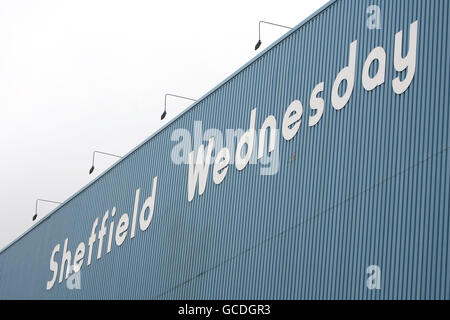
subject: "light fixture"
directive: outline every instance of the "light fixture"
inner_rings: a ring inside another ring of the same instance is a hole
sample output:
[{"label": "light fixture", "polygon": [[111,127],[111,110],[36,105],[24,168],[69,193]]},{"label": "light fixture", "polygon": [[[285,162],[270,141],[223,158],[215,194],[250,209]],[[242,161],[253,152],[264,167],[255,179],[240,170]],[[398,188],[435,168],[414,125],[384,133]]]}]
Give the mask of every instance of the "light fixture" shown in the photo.
[{"label": "light fixture", "polygon": [[255,50],[258,50],[262,43],[261,40],[258,40],[258,41],[255,47]]},{"label": "light fixture", "polygon": [[32,221],[35,221],[37,219],[38,213],[37,215],[38,207],[38,203],[39,201],[43,202],[46,202],[56,204],[61,204],[61,202],[54,201],[50,200],[42,199],[36,199],[35,214],[32,218]]},{"label": "light fixture", "polygon": [[164,109],[164,111],[161,116],[161,120],[162,120],[166,117],[167,113],[166,108],[167,101],[167,97],[169,96],[182,99],[189,100],[194,102],[198,101],[197,100],[190,98],[182,96],[171,94],[165,94]]},{"label": "light fixture", "polygon": [[115,155],[113,154],[100,151],[94,151],[93,154],[92,162],[92,166],[89,171],[89,174],[92,174],[95,168],[94,164],[95,160],[95,154],[98,153],[104,155],[110,156],[118,158],[122,158],[122,156]]},{"label": "light fixture", "polygon": [[266,24],[279,27],[288,29],[292,29],[293,28],[289,27],[273,23],[264,21],[259,21],[259,39],[256,45],[255,46],[255,50],[258,50],[260,47],[262,43],[261,38],[261,24]]}]

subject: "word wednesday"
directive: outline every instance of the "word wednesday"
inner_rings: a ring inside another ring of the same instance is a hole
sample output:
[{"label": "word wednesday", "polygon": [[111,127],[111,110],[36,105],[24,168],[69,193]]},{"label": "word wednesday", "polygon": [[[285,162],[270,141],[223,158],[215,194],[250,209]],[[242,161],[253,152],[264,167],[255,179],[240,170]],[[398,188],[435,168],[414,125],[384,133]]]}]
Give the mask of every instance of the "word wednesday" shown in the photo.
[{"label": "word wednesday", "polygon": [[[107,228],[107,220],[115,217],[116,207],[106,210],[97,235],[97,228],[99,224],[99,218],[95,219],[87,242],[88,250],[86,258],[86,245],[83,241],[78,244],[73,256],[69,248],[69,239],[65,238],[60,265],[56,262],[56,255],[61,251],[61,245],[57,244],[53,249],[50,258],[50,269],[52,276],[45,286],[47,290],[52,289],[59,275],[59,284],[64,279],[68,279],[72,265],[75,272],[79,271],[87,259],[85,266],[90,266],[93,260],[94,245],[98,239],[96,258],[101,260],[105,238],[107,234],[106,253],[110,253],[114,242],[116,246],[121,246],[128,236],[130,239],[135,237],[137,224],[142,232],[146,231],[152,221],[158,177],[153,178],[152,194],[144,202],[139,212],[140,189],[136,190],[133,214],[131,218],[131,226],[129,230],[130,218],[127,213],[123,213],[118,220],[115,231],[115,221],[111,221]],[[392,87],[394,92],[399,95],[405,92],[409,87],[415,75],[416,63],[418,20],[410,24],[409,39],[409,49],[403,58],[403,31],[396,32],[393,59],[394,67],[397,72],[407,71],[402,81],[399,76],[392,80]],[[331,104],[335,110],[341,110],[346,106],[352,94],[355,82],[355,76],[358,41],[350,42],[348,65],[341,70],[336,77],[332,87]],[[188,201],[192,201],[198,184],[198,192],[201,196],[205,191],[214,143],[213,137],[208,143],[206,154],[204,145],[199,146],[195,166],[194,161],[195,150],[189,154],[188,182]],[[364,63],[362,71],[362,85],[366,91],[370,91],[385,83],[386,63],[386,53],[383,47],[378,46],[369,53]],[[235,163],[237,170],[242,171],[248,164],[253,152],[253,142],[256,138],[255,130],[256,108],[251,111],[250,120],[250,129],[242,135],[237,145],[235,155]],[[292,140],[296,135],[300,127],[303,111],[302,101],[295,100],[287,108],[284,115],[281,129],[283,138],[287,141]],[[258,160],[262,159],[266,132],[270,128],[268,152],[273,152],[275,145],[277,123],[274,115],[269,115],[263,123],[260,132],[257,156]],[[324,110],[325,100],[317,96],[324,91],[325,84],[322,82],[317,84],[310,94],[309,106],[316,113],[310,116],[307,123],[311,127],[317,125],[321,118]],[[224,146],[216,155],[213,167],[213,182],[218,185],[225,179],[230,161],[230,150]],[[369,70],[376,59],[378,63],[378,70],[374,76],[370,76]],[[339,88],[346,80],[347,86],[343,95],[339,95]]]},{"label": "word wednesday", "polygon": [[[236,170],[241,171],[247,166],[252,156],[254,148],[254,140],[258,141],[257,159],[259,160],[263,157],[267,131],[270,127],[268,153],[274,152],[276,141],[277,123],[276,118],[272,115],[267,116],[260,129],[260,137],[256,137],[255,123],[257,108],[251,110],[249,130],[241,136],[234,153]],[[409,48],[406,57],[402,56],[403,31],[396,33],[393,57],[394,67],[397,72],[407,71],[403,80],[398,76],[392,80],[392,87],[394,92],[399,95],[405,92],[409,87],[415,75],[416,63],[418,20],[410,24]],[[188,191],[188,201],[193,201],[195,194],[195,190],[198,183],[198,194],[202,195],[205,191],[214,144],[214,138],[210,138],[206,151],[203,144],[199,146],[196,159],[194,164],[195,151],[189,152]],[[350,45],[348,65],[339,72],[332,86],[331,103],[335,110],[341,110],[346,106],[352,94],[354,88],[358,41],[354,40]],[[378,46],[369,53],[364,63],[362,71],[362,85],[366,91],[371,91],[385,83],[386,65],[386,53],[383,47]],[[292,140],[296,135],[301,125],[303,112],[303,106],[301,101],[295,99],[287,108],[283,118],[281,130],[283,138],[287,141]],[[311,109],[316,112],[308,118],[309,127],[317,126],[323,114],[325,103],[324,99],[318,96],[324,89],[326,83],[322,82],[317,84],[311,92],[309,104]],[[230,149],[225,147],[216,153],[213,168],[213,182],[218,185],[223,182],[227,174],[230,161]],[[378,61],[378,70],[374,76],[370,76],[369,71],[374,61]],[[338,91],[344,81],[348,84],[342,97]]]}]

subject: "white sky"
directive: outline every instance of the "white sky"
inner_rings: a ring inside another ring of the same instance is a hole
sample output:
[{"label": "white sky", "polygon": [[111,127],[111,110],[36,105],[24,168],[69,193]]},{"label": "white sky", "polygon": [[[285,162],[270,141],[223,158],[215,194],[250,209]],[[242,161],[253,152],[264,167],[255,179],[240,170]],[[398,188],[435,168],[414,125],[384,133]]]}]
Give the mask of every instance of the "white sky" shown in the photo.
[{"label": "white sky", "polygon": [[[167,117],[164,122],[160,120],[165,92],[199,98],[218,84],[257,54],[254,50],[258,37],[258,21],[263,20],[294,27],[329,0],[225,0],[154,1],[116,0],[0,0],[0,237],[1,249],[32,226],[36,198],[50,199],[62,202],[75,193],[114,162],[114,158],[96,156],[96,172],[89,176],[93,149],[121,155],[127,153],[190,104],[180,100],[169,100]],[[284,34],[287,30],[263,26],[261,50]],[[41,203],[38,210],[39,220],[55,206]]]}]

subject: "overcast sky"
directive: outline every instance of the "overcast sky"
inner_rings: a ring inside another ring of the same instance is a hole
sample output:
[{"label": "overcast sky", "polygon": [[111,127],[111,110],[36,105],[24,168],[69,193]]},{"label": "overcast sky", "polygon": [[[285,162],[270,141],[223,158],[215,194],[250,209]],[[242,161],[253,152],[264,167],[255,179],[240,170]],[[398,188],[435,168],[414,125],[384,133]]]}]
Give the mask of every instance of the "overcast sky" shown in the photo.
[{"label": "overcast sky", "polygon": [[[97,157],[95,174],[89,175],[93,150],[100,150],[121,155],[126,154],[190,104],[180,100],[170,100],[166,121],[160,121],[165,92],[199,98],[256,55],[254,47],[258,37],[258,20],[264,20],[294,27],[329,0],[257,0],[253,1],[233,0],[220,1],[208,0],[171,1],[97,0],[0,0],[0,202],[0,248],[4,247],[32,226],[36,197],[63,202],[115,162],[115,158]],[[284,34],[284,29],[263,27],[261,50]],[[37,219],[44,217],[54,205],[40,204]]]}]

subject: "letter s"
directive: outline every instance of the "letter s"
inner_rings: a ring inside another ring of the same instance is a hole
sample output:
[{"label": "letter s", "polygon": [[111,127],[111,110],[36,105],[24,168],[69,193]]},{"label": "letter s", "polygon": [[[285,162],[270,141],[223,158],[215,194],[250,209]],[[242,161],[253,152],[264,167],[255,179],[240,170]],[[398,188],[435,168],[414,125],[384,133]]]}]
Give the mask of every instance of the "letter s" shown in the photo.
[{"label": "letter s", "polygon": [[310,106],[312,110],[317,110],[316,114],[315,115],[311,115],[309,119],[309,127],[315,126],[319,121],[321,118],[323,114],[325,103],[323,99],[319,97],[317,97],[318,94],[324,91],[324,82],[322,82],[316,85],[316,86],[313,90],[310,97]]},{"label": "letter s", "polygon": [[47,282],[46,289],[46,290],[50,290],[53,286],[56,280],[56,278],[58,271],[58,263],[55,262],[54,259],[55,254],[60,251],[60,244],[57,244],[54,248],[51,256],[50,263],[50,271],[53,271],[53,276],[51,280]]}]

